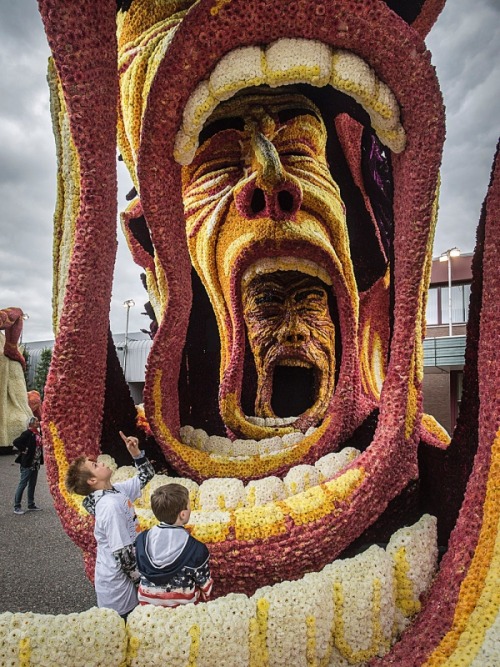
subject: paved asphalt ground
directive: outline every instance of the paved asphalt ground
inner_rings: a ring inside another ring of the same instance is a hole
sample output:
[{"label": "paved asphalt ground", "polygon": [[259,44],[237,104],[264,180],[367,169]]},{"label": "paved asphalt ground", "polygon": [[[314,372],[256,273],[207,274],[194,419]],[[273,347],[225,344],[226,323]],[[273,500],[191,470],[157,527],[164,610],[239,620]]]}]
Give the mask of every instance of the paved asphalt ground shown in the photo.
[{"label": "paved asphalt ground", "polygon": [[[0,458],[0,613],[7,611],[52,614],[64,614],[83,611],[97,605],[93,587],[85,576],[81,552],[65,533],[55,510],[52,497],[49,492],[44,465],[40,469],[34,500],[44,510],[39,512],[28,512],[24,515],[14,515],[13,510],[13,498],[19,479],[19,465],[14,463],[15,454],[2,454]],[[23,497],[23,509],[27,508],[27,488]]]}]

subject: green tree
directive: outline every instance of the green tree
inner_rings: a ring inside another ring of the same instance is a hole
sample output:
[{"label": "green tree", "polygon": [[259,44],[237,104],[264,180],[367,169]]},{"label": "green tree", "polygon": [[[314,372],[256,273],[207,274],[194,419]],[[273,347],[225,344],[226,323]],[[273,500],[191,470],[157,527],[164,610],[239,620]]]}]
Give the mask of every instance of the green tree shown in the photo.
[{"label": "green tree", "polygon": [[21,346],[20,349],[26,363],[24,371],[24,375],[27,388],[30,389],[30,387],[28,387],[29,382],[28,379],[28,375],[31,361],[30,356],[29,350],[24,346]]},{"label": "green tree", "polygon": [[34,380],[34,389],[38,391],[43,401],[44,393],[44,389],[48,374],[52,357],[52,350],[49,348],[44,348],[41,353],[39,362],[36,369]]}]

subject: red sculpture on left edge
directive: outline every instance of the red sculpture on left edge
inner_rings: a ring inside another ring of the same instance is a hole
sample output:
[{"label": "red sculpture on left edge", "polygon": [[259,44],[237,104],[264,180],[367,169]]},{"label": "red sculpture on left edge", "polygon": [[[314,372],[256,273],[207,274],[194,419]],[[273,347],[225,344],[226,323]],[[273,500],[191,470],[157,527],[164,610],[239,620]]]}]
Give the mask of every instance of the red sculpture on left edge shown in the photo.
[{"label": "red sculpture on left edge", "polygon": [[25,370],[26,365],[25,360],[18,346],[18,342],[22,334],[23,322],[23,311],[19,308],[11,307],[0,310],[0,330],[5,330],[5,338],[4,355],[9,358],[20,363]]}]

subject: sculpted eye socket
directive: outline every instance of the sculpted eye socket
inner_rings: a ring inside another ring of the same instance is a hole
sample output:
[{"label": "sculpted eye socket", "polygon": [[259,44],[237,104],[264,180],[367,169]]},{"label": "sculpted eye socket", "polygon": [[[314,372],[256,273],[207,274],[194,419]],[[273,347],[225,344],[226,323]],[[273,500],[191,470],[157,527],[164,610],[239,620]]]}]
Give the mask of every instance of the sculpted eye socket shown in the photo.
[{"label": "sculpted eye socket", "polygon": [[306,149],[303,149],[298,148],[289,151],[285,151],[280,153],[281,157],[306,157],[310,158],[312,157],[311,152]]},{"label": "sculpted eye socket", "polygon": [[316,300],[315,297],[321,300],[326,300],[326,295],[324,291],[319,289],[312,289],[300,292],[295,295],[295,302],[301,302],[307,299]]},{"label": "sculpted eye socket", "polygon": [[209,174],[213,175],[218,172],[231,171],[238,169],[241,166],[240,155],[229,158],[226,156],[203,163],[196,171],[193,176],[193,180],[197,180]]},{"label": "sculpted eye socket", "polygon": [[277,294],[271,293],[265,293],[260,295],[255,298],[255,305],[270,304],[283,304],[283,298]]}]

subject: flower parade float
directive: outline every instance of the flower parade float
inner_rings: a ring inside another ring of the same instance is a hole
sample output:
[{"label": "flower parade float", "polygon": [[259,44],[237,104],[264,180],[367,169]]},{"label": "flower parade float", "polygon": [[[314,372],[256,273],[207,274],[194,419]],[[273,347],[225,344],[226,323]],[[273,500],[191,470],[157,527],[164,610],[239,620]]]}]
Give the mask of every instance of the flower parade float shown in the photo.
[{"label": "flower parade float", "polygon": [[[77,455],[104,456],[115,467],[114,480],[133,474],[119,459],[109,426],[130,417],[131,402],[115,400],[125,385],[109,340],[108,318],[116,240],[116,144],[135,185],[121,223],[135,260],[142,268],[157,328],[147,365],[144,404],[137,417],[159,471],[135,507],[144,529],[155,521],[148,502],[152,489],[173,477],[189,489],[193,507],[190,530],[210,548],[215,600],[172,610],[143,606],[133,611],[125,628],[99,618],[107,610],[86,611],[101,633],[113,632],[105,662],[95,662],[78,632],[65,644],[74,651],[65,664],[316,666],[324,665],[493,666],[500,662],[499,527],[499,373],[497,319],[500,284],[498,254],[499,160],[497,155],[478,230],[461,412],[452,440],[422,409],[422,345],[444,133],[444,111],[436,75],[423,40],[444,4],[441,0],[385,3],[381,0],[282,1],[236,0],[139,0],[112,2],[39,0],[39,6],[53,56],[49,71],[59,170],[59,194],[55,218],[54,352],[43,405],[49,484],[63,527],[82,550],[89,578],[95,556],[91,519],[63,485],[67,466]],[[59,644],[59,659],[37,637],[59,633],[53,616],[0,615],[4,650],[15,664],[62,664],[65,649]]]},{"label": "flower parade float", "polygon": [[18,344],[21,337],[23,325],[23,311],[16,307],[0,308],[0,331],[6,333],[0,333],[0,449],[10,453],[13,440],[26,429],[28,420],[32,413],[28,400],[24,371],[26,363]]}]

